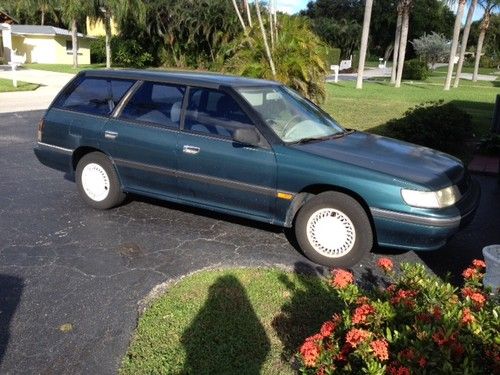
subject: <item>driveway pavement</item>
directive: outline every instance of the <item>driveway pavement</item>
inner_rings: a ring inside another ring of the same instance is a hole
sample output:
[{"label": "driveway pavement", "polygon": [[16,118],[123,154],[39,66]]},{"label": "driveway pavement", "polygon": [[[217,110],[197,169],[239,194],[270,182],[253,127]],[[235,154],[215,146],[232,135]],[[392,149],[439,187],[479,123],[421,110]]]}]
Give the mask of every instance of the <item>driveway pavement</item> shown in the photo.
[{"label": "driveway pavement", "polygon": [[[86,206],[78,196],[74,184],[64,179],[63,174],[47,168],[38,163],[32,151],[36,125],[43,112],[31,112],[0,114],[0,318],[0,374],[115,374],[126,350],[136,323],[139,302],[158,284],[206,267],[257,266],[280,265],[291,268],[308,268],[320,273],[324,270],[309,263],[290,243],[280,228],[214,214],[209,212],[151,200],[134,198],[125,205],[109,211],[96,211]],[[467,229],[459,234],[441,251],[418,255],[412,252],[399,252],[380,249],[366,257],[354,270],[357,276],[370,281],[377,272],[374,262],[380,254],[389,255],[396,261],[422,262],[440,276],[449,271],[456,275],[474,258],[481,257],[482,246],[500,242],[500,229],[497,218],[500,207],[500,186],[494,177],[477,176],[483,188],[483,199],[476,219]]]},{"label": "driveway pavement", "polygon": [[19,111],[37,110],[47,108],[57,94],[65,84],[75,76],[73,74],[61,73],[21,68],[14,73],[10,70],[10,66],[0,65],[0,78],[12,80],[12,74],[16,74],[17,80],[33,83],[41,85],[39,88],[33,91],[20,91],[16,92],[0,93],[0,113],[9,113]]}]

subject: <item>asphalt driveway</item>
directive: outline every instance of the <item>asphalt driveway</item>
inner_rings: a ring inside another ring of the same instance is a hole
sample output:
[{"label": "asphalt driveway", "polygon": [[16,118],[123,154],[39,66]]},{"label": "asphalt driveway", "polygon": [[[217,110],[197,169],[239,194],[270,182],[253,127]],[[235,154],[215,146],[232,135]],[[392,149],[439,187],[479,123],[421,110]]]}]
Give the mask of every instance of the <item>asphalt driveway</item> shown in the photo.
[{"label": "asphalt driveway", "polygon": [[[114,374],[127,347],[137,319],[138,302],[156,285],[206,267],[283,265],[292,268],[307,265],[307,261],[290,243],[281,229],[171,204],[143,199],[132,199],[124,206],[108,211],[95,211],[86,206],[79,198],[74,184],[64,179],[63,174],[39,165],[32,152],[36,126],[42,111],[0,114],[0,374]],[[455,237],[444,250],[425,254],[380,250],[366,257],[354,271],[359,276],[370,277],[377,254],[389,254],[396,260],[423,262],[436,273],[443,276],[448,270],[456,276],[474,257],[481,257],[482,246],[500,242],[500,187],[494,177],[478,177],[483,188],[483,200],[476,219],[466,230]]]}]

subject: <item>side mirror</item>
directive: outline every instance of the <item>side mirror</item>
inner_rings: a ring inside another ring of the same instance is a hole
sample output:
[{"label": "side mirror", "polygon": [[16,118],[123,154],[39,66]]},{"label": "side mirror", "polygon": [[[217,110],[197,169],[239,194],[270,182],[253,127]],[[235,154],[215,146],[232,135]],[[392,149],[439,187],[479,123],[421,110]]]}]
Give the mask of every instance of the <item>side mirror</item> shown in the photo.
[{"label": "side mirror", "polygon": [[255,129],[250,127],[241,127],[243,128],[238,128],[234,130],[233,135],[232,137],[234,141],[242,144],[254,146],[259,146],[260,141],[260,137],[259,135]]}]

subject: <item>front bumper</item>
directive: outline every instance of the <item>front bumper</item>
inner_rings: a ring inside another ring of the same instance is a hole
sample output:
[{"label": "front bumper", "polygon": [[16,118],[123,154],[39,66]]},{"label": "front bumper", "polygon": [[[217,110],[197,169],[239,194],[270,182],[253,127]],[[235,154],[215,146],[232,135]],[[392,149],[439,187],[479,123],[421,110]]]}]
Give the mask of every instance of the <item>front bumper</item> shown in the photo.
[{"label": "front bumper", "polygon": [[472,221],[479,205],[481,192],[479,184],[473,179],[469,190],[456,205],[447,209],[439,215],[430,215],[426,216],[386,210],[375,208],[370,208],[373,219],[377,236],[377,241],[380,246],[394,247],[403,249],[414,250],[432,250],[437,249],[445,245],[449,238],[466,226]]}]

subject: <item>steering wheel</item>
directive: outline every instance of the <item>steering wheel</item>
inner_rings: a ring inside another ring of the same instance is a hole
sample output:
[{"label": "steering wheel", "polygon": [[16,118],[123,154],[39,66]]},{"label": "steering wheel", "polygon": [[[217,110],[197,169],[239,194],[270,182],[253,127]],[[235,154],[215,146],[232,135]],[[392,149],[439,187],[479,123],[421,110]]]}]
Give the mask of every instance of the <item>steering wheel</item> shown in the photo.
[{"label": "steering wheel", "polygon": [[283,128],[283,138],[287,138],[287,137],[296,124],[294,124],[295,121],[301,119],[301,115],[294,115],[291,119],[287,121]]}]

